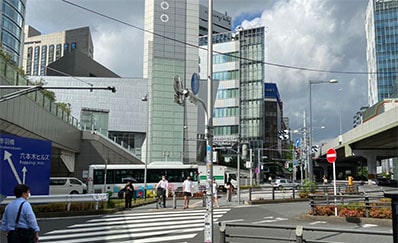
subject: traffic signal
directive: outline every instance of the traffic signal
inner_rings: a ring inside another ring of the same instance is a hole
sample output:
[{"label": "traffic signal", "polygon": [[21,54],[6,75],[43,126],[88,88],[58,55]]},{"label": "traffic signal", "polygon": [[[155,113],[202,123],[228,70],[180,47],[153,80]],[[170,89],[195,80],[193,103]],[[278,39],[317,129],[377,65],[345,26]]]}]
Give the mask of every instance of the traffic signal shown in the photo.
[{"label": "traffic signal", "polygon": [[174,102],[180,105],[183,105],[183,88],[181,80],[179,76],[177,74],[174,78],[174,82],[173,84],[175,93],[174,96]]},{"label": "traffic signal", "polygon": [[295,151],[295,158],[298,159],[301,157],[301,152],[300,148],[297,148]]},{"label": "traffic signal", "polygon": [[319,151],[319,146],[317,145],[313,145],[311,148],[311,154],[313,154]]},{"label": "traffic signal", "polygon": [[282,130],[278,132],[278,138],[282,140],[288,140],[289,138],[289,130]]}]

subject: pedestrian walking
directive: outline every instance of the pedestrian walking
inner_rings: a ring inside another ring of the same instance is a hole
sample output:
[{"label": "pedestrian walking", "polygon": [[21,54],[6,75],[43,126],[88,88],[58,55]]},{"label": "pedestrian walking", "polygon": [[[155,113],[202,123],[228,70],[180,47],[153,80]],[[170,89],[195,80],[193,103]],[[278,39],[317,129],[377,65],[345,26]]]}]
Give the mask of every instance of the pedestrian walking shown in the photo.
[{"label": "pedestrian walking", "polygon": [[213,185],[212,183],[213,187],[213,203],[217,208],[221,207],[219,205],[217,192],[218,186],[218,185],[215,179],[213,177]]},{"label": "pedestrian walking", "polygon": [[227,190],[227,202],[231,202],[232,194],[234,190],[234,187],[231,182],[231,178],[228,178],[228,180],[225,186],[225,187]]},{"label": "pedestrian walking", "polygon": [[18,184],[14,189],[14,194],[17,198],[7,205],[3,214],[1,226],[1,230],[7,237],[8,243],[33,243],[38,242],[40,229],[37,222],[36,217],[32,209],[31,204],[27,201],[30,196],[30,189],[28,185],[22,184]]},{"label": "pedestrian walking", "polygon": [[166,198],[168,194],[168,181],[167,181],[165,176],[162,176],[162,179],[157,183],[156,188],[158,193],[159,194],[157,195],[162,197],[163,204],[163,207],[166,208]]},{"label": "pedestrian walking", "polygon": [[184,202],[184,209],[190,208],[189,207],[189,201],[193,194],[193,189],[194,187],[189,175],[186,179],[183,183]]}]

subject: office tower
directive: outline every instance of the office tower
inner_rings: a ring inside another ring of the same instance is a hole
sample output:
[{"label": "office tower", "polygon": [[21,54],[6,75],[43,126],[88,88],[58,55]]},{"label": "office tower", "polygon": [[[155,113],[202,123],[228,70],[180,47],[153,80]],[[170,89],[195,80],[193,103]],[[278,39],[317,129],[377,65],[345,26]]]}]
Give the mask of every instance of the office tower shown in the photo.
[{"label": "office tower", "polygon": [[27,75],[37,76],[40,75],[46,75],[46,67],[50,64],[58,60],[66,54],[74,50],[78,50],[79,51],[91,59],[93,59],[94,53],[94,49],[92,41],[91,34],[89,27],[85,27],[42,35],[39,31],[30,26],[25,26],[25,33],[24,54],[23,67]]},{"label": "office tower", "polygon": [[[214,110],[213,127],[214,125],[214,141],[215,147],[228,147],[236,145],[240,137],[240,143],[248,143],[255,153],[266,145],[277,147],[276,145],[280,143],[277,138],[277,132],[282,126],[282,119],[283,115],[282,104],[276,84],[268,83],[264,85],[265,73],[264,67],[265,53],[265,34],[264,27],[249,29],[241,29],[234,33],[229,32],[213,35],[214,50],[213,59],[213,79],[219,81]],[[206,50],[200,49],[200,64],[201,76],[205,75],[207,63],[206,54]],[[201,47],[207,45],[207,35],[200,38],[199,42]]]},{"label": "office tower", "polygon": [[398,6],[398,0],[370,0],[368,6],[366,13],[366,29],[367,47],[368,81],[368,100],[370,107],[385,98],[397,98],[398,80]]},{"label": "office tower", "polygon": [[201,27],[201,23],[207,23],[203,14],[201,15],[199,0],[188,1],[184,0],[147,0],[145,4],[145,23],[144,50],[144,78],[148,79],[149,84],[147,100],[149,112],[147,141],[148,145],[148,155],[147,162],[158,161],[173,161],[196,162],[197,118],[197,107],[186,100],[182,106],[174,103],[173,79],[177,74],[180,78],[184,87],[190,89],[192,73],[198,72],[198,46],[199,28],[207,29],[206,25]]},{"label": "office tower", "polygon": [[23,65],[22,64],[22,57],[21,59],[23,48],[23,28],[25,20],[25,16],[26,0],[0,0],[1,8],[1,42],[2,50],[12,56],[12,60],[19,66]]}]

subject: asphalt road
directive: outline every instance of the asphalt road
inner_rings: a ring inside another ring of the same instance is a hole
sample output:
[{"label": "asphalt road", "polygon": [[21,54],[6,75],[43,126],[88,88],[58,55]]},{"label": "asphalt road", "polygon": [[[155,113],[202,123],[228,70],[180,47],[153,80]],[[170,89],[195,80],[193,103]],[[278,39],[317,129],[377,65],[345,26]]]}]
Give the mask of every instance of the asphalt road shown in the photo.
[{"label": "asphalt road", "polygon": [[[243,229],[227,227],[227,233],[240,234],[254,236],[265,236],[295,238],[295,230],[271,230],[267,225],[276,225],[312,227],[327,229],[349,230],[350,229],[359,230],[367,232],[374,231],[389,233],[393,232],[391,226],[385,226],[375,223],[358,222],[354,223],[339,221],[308,218],[302,218],[301,216],[310,210],[308,202],[275,203],[271,204],[251,205],[242,204],[238,206],[236,195],[233,197],[232,202],[226,202],[224,195],[221,195],[220,201],[220,208],[226,211],[216,217],[217,222],[214,222],[213,238],[213,242],[220,242],[220,232],[218,224],[219,221],[234,223],[247,223],[257,227]],[[50,236],[51,232],[66,229],[71,229],[70,235],[79,230],[79,225],[83,225],[80,232],[84,235],[85,231],[84,227],[89,228],[91,223],[100,222],[106,217],[115,217],[120,214],[124,215],[122,220],[128,220],[126,215],[133,214],[144,214],[155,213],[161,216],[166,214],[177,213],[181,215],[197,212],[199,213],[198,225],[202,225],[202,215],[199,211],[204,209],[202,200],[191,200],[189,210],[184,210],[182,200],[177,200],[177,209],[172,208],[172,200],[167,201],[168,208],[164,209],[158,209],[152,204],[136,208],[128,212],[120,212],[107,216],[102,215],[50,218],[39,218],[39,224],[41,228],[42,242],[46,242],[44,236]],[[304,239],[318,240],[318,242],[325,242],[372,243],[376,242],[381,243],[393,242],[392,236],[374,235],[355,235],[338,232],[318,232],[304,231]],[[191,238],[182,240],[175,240],[157,241],[160,242],[184,242],[195,243],[204,242],[204,232],[200,230],[196,230]],[[233,239],[229,242],[283,242],[278,240]],[[102,239],[99,241],[92,240],[91,242],[120,242],[116,239],[112,240]],[[48,237],[48,242],[70,242],[60,240],[52,241]],[[7,242],[3,236],[0,240],[0,243]],[[178,235],[179,231],[176,229],[173,233]],[[155,227],[151,226],[148,230],[152,228],[155,233]],[[178,220],[178,215],[172,220]],[[163,223],[158,223],[160,229]],[[190,221],[188,219],[187,223],[189,228]],[[97,227],[90,226],[94,229]]]}]

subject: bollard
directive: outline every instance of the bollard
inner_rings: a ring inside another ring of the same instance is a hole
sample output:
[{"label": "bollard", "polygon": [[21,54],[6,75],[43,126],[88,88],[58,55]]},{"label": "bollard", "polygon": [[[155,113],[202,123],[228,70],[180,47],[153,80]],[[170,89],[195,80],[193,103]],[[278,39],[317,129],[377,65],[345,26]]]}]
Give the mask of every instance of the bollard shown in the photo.
[{"label": "bollard", "polygon": [[293,199],[295,199],[295,187],[292,188],[293,192]]},{"label": "bollard", "polygon": [[226,240],[225,238],[226,224],[225,222],[219,222],[220,232],[220,239],[219,243],[225,243],[225,239]]},{"label": "bollard", "polygon": [[397,211],[398,205],[398,194],[396,193],[384,193],[384,197],[391,198],[392,215],[392,219],[393,237],[393,243],[398,243],[398,209]]},{"label": "bollard", "polygon": [[315,211],[315,209],[314,196],[310,196],[310,203],[311,211],[311,215],[314,215]]},{"label": "bollard", "polygon": [[367,196],[365,196],[365,217],[368,218],[369,216],[369,212],[371,208],[369,202],[369,197]]},{"label": "bollard", "polygon": [[206,192],[205,190],[202,198],[202,207],[206,207]]},{"label": "bollard", "polygon": [[275,187],[272,187],[272,200],[275,200]]},{"label": "bollard", "polygon": [[176,201],[176,194],[174,190],[173,192],[173,208],[176,209],[176,204],[177,206]]},{"label": "bollard", "polygon": [[296,228],[296,243],[303,243],[303,226],[299,225]]}]

